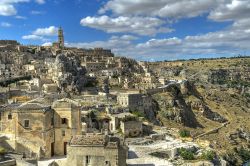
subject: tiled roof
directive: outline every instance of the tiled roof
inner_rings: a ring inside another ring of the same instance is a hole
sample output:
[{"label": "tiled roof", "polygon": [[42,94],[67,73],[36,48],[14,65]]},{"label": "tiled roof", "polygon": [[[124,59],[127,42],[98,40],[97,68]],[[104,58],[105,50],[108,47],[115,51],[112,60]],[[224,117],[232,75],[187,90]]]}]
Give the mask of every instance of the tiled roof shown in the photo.
[{"label": "tiled roof", "polygon": [[89,134],[87,135],[75,136],[71,139],[70,144],[71,145],[100,145],[104,146],[106,142],[107,138],[107,136],[103,135]]},{"label": "tiled roof", "polygon": [[1,105],[0,107],[0,111],[10,110],[14,110],[15,109],[19,106],[21,105],[19,104],[7,104],[5,105]]},{"label": "tiled roof", "polygon": [[50,106],[39,103],[25,103],[21,105],[16,109],[19,110],[38,110],[45,111],[49,109],[50,107]]}]

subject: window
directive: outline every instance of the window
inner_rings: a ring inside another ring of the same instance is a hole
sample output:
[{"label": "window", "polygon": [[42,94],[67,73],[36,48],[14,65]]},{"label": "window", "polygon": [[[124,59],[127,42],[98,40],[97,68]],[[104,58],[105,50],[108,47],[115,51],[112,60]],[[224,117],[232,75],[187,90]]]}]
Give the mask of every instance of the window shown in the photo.
[{"label": "window", "polygon": [[105,166],[110,166],[110,162],[109,161],[105,161]]},{"label": "window", "polygon": [[86,165],[89,165],[90,163],[90,156],[86,156]]},{"label": "window", "polygon": [[115,155],[116,161],[116,166],[118,166],[118,157],[119,156]]},{"label": "window", "polygon": [[55,125],[54,124],[54,117],[52,117],[51,120],[51,126]]},{"label": "window", "polygon": [[65,130],[62,130],[62,136],[65,136],[66,134]]},{"label": "window", "polygon": [[8,120],[11,120],[12,118],[12,114],[10,112],[8,115]]},{"label": "window", "polygon": [[30,126],[29,121],[30,120],[24,120],[24,126],[25,128],[29,128],[29,124]]},{"label": "window", "polygon": [[61,120],[62,124],[67,124],[67,118],[62,118]]}]

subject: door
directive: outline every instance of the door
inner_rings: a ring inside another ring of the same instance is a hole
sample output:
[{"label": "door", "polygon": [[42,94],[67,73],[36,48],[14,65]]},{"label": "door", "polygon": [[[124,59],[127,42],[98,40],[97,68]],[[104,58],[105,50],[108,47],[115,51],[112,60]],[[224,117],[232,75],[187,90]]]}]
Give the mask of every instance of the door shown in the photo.
[{"label": "door", "polygon": [[67,155],[67,142],[64,142],[64,155]]},{"label": "door", "polygon": [[51,143],[51,157],[54,156],[54,143]]}]

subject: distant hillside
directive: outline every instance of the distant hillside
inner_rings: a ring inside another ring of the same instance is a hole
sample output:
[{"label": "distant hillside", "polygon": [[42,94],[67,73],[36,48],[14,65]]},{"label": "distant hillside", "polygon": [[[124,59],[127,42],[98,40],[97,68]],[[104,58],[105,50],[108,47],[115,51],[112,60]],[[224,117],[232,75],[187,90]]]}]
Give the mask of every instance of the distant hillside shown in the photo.
[{"label": "distant hillside", "polygon": [[[156,94],[153,96],[158,105],[158,116],[163,124],[165,126],[170,127],[185,128],[191,131],[193,138],[209,140],[213,148],[217,149],[220,154],[226,155],[235,153],[235,148],[249,145],[250,137],[250,57],[245,58],[239,57],[240,58],[220,59],[209,59],[167,62],[162,62],[150,63],[150,69],[159,77],[163,77],[167,79],[189,80],[163,93]],[[237,155],[234,155],[237,161],[238,160]]]}]

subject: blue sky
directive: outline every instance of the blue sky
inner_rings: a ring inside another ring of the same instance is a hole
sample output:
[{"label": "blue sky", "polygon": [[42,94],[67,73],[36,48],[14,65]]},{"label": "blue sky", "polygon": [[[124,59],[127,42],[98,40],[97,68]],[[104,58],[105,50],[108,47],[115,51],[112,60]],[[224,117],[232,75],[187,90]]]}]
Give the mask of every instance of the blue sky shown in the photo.
[{"label": "blue sky", "polygon": [[62,26],[64,30],[66,45],[71,46],[85,48],[103,47],[112,49],[116,55],[132,57],[138,60],[145,60],[152,61],[210,57],[232,56],[249,53],[250,37],[250,0],[148,0],[0,0],[0,39],[13,39],[18,41],[23,44],[49,45],[57,39],[56,35],[58,26]]}]

